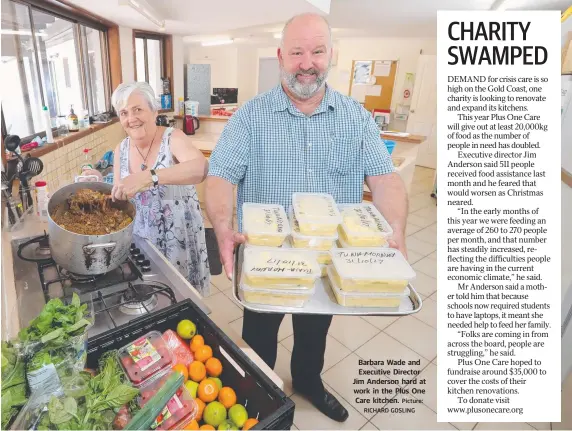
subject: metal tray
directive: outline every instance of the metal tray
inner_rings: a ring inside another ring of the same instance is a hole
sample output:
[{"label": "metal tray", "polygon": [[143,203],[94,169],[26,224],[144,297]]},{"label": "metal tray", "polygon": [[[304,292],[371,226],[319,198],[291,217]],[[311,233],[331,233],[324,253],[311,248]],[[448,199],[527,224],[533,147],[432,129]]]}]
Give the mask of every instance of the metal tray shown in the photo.
[{"label": "metal tray", "polygon": [[405,296],[398,308],[362,307],[347,307],[339,305],[330,287],[328,277],[323,277],[318,280],[315,286],[316,291],[310,300],[306,303],[304,307],[287,307],[255,304],[244,301],[239,290],[243,256],[244,245],[241,244],[235,251],[234,260],[233,289],[233,297],[235,301],[248,310],[264,313],[303,314],[346,315],[367,315],[390,316],[402,316],[416,313],[420,311],[422,307],[422,299],[410,283],[408,286],[410,292],[409,296]]}]

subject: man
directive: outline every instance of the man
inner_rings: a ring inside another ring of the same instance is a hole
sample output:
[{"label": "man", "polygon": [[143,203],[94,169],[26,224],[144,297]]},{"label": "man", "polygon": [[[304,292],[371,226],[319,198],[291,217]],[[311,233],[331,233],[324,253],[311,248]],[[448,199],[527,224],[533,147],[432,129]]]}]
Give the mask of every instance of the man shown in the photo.
[{"label": "man", "polygon": [[[331,65],[332,51],[331,30],[324,18],[313,14],[295,16],[285,25],[278,54],[281,71],[281,85],[247,102],[229,120],[211,157],[206,196],[207,213],[216,233],[222,262],[228,277],[232,277],[233,251],[236,245],[245,241],[244,236],[233,230],[233,186],[238,184],[238,231],[242,232],[242,203],[249,202],[284,205],[287,211],[291,205],[291,197],[294,192],[319,192],[331,194],[338,203],[362,203],[364,178],[372,193],[374,203],[394,229],[393,246],[405,253],[404,233],[407,213],[407,199],[404,184],[394,169],[391,159],[370,113],[354,100],[335,91],[325,84]],[[323,366],[327,334],[332,316],[298,314],[293,316],[294,342],[291,365],[293,386],[296,392],[309,398],[316,408],[332,419],[342,422],[348,418],[348,412],[324,387],[320,376]],[[243,338],[272,369],[275,365],[277,353],[277,333],[284,315],[259,313],[244,310]]]}]

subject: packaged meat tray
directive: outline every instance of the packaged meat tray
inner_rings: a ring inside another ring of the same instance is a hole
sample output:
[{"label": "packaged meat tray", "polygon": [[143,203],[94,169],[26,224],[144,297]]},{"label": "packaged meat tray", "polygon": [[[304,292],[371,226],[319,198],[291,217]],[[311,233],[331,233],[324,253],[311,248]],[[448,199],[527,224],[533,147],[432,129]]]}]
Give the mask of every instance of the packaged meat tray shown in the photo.
[{"label": "packaged meat tray", "polygon": [[[183,429],[190,421],[196,417],[199,409],[198,405],[183,384],[169,401],[162,411],[150,427],[151,430],[176,430]],[[141,387],[141,393],[139,401],[139,407],[144,407],[153,397],[163,385],[170,375],[172,371],[168,371],[161,375],[151,382]]]},{"label": "packaged meat tray", "polygon": [[118,358],[128,378],[135,387],[139,387],[143,384],[150,381],[154,377],[172,366],[172,356],[159,331],[151,331],[118,350]]}]

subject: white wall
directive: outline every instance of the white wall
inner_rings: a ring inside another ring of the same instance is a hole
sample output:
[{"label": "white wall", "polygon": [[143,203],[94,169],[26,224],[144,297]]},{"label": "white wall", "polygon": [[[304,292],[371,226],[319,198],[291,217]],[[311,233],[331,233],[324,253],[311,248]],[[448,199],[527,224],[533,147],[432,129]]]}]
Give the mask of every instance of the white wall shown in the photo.
[{"label": "white wall", "polygon": [[126,83],[133,82],[135,78],[134,61],[134,57],[135,55],[133,47],[133,28],[119,27],[120,46],[122,74],[122,82]]},{"label": "white wall", "polygon": [[209,47],[205,47],[194,45],[187,47],[188,51],[188,63],[197,64],[211,64],[211,88],[238,88],[238,47],[233,45],[228,45]]},{"label": "white wall", "polygon": [[238,50],[237,82],[238,88],[238,102],[240,107],[245,102],[254,97],[257,93],[257,83],[258,61],[257,48],[250,46],[241,46]]},{"label": "white wall", "polygon": [[181,36],[173,36],[173,81],[172,85],[173,89],[173,105],[176,112],[178,108],[177,102],[179,98],[184,98],[184,65],[185,61],[184,56],[184,44]]}]

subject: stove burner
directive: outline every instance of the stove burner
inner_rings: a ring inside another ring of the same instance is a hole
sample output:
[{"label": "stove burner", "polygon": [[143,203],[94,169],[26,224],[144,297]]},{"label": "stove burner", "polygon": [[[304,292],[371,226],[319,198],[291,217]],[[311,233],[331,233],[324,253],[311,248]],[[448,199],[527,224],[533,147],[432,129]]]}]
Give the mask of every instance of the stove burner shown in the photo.
[{"label": "stove burner", "polygon": [[84,275],[76,274],[65,269],[61,267],[60,271],[61,277],[68,280],[72,283],[84,284],[94,282],[104,274],[100,275]]},{"label": "stove burner", "polygon": [[126,290],[122,297],[122,303],[119,308],[120,311],[128,315],[141,315],[151,311],[158,305],[158,299],[153,286],[142,284],[129,286],[131,288]]},{"label": "stove burner", "polygon": [[[35,237],[19,245],[18,248],[17,255],[22,259],[26,261],[35,262],[44,262],[51,261],[51,252],[49,246],[49,238],[47,234],[37,237]],[[24,250],[26,250],[26,256],[24,256]],[[34,247],[30,247],[35,244],[38,244]]]}]

